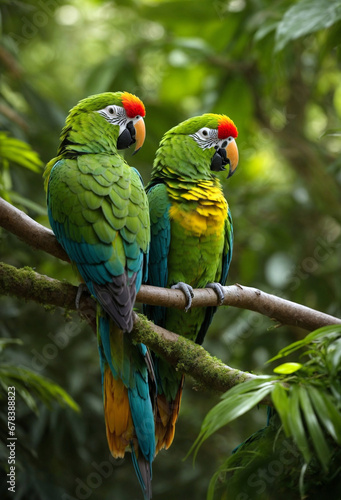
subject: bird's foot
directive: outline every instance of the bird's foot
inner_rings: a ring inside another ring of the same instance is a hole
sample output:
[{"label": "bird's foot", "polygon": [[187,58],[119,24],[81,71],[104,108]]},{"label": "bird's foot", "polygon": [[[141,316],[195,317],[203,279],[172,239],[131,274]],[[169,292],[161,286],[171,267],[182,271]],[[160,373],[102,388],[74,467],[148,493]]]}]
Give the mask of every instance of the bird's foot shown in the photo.
[{"label": "bird's foot", "polygon": [[185,308],[185,312],[186,312],[191,308],[192,302],[192,298],[194,297],[193,288],[189,285],[183,282],[178,282],[178,283],[170,287],[173,289],[177,289],[181,290],[184,294],[187,300],[187,304]]},{"label": "bird's foot", "polygon": [[81,296],[85,293],[90,294],[88,288],[85,283],[80,283],[78,287],[78,288],[75,300],[76,309],[78,310],[80,305]]},{"label": "bird's foot", "polygon": [[218,297],[219,303],[219,305],[222,305],[224,301],[225,297],[224,288],[220,283],[214,282],[212,283],[208,283],[205,288],[209,288],[213,289]]}]

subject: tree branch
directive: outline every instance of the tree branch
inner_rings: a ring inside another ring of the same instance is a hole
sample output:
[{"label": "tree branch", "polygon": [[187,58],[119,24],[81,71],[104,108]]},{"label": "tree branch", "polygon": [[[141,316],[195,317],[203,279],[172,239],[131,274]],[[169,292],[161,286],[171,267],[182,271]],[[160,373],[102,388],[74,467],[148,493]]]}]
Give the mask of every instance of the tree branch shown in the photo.
[{"label": "tree branch", "polygon": [[[255,288],[234,284],[236,285],[224,286],[225,297],[223,305],[246,309],[259,313],[272,319],[282,324],[298,327],[311,331],[324,326],[335,324],[341,324],[341,319],[310,308],[288,300],[266,293]],[[166,307],[174,307],[180,309],[184,309],[186,305],[186,299],[183,293],[177,290],[154,287],[147,285],[143,285],[137,295],[137,302],[153,305],[158,305]],[[218,301],[217,296],[212,289],[195,289],[192,301],[192,307],[201,307],[214,306],[218,305]]]},{"label": "tree branch", "polygon": [[[134,327],[131,333],[133,341],[143,343],[165,359],[179,371],[192,377],[198,382],[202,388],[211,391],[225,392],[240,383],[256,378],[258,376],[232,368],[225,364],[220,360],[211,356],[204,348],[182,336],[180,336],[153,324],[142,315],[135,315],[134,322]],[[272,404],[270,398],[261,402],[265,404]]]},{"label": "tree branch", "polygon": [[[193,342],[155,325],[142,316],[134,313],[134,327],[130,335],[134,342],[141,342],[163,357],[178,370],[193,377],[202,388],[212,391],[225,392],[238,383],[255,378],[255,375],[231,368],[212,356],[203,348]],[[0,263],[0,294],[15,296],[22,299],[34,301],[45,306],[56,306],[69,310],[76,310],[75,301],[78,288],[66,282],[62,282],[37,273],[29,268],[18,269],[7,264]],[[89,322],[96,331],[96,303],[89,295],[83,294],[80,301],[79,314]],[[264,404],[271,404],[270,400],[264,400]]]},{"label": "tree branch", "polygon": [[1,226],[35,249],[40,249],[64,261],[70,261],[64,250],[56,239],[53,232],[32,219],[27,215],[0,197],[0,226]]},{"label": "tree branch", "polygon": [[[254,311],[273,319],[282,324],[299,327],[311,331],[323,326],[334,324],[341,324],[341,319],[332,316],[261,291],[254,288],[237,285],[224,287],[225,293],[224,305],[227,305]],[[34,248],[43,250],[65,261],[69,261],[68,256],[57,241],[52,231],[39,224],[22,212],[0,198],[0,225],[20,238]],[[184,309],[186,302],[185,296],[181,291],[154,287],[147,285],[142,285],[137,297],[137,301],[147,304]],[[192,307],[217,306],[217,297],[214,291],[209,289],[196,289],[194,293]],[[71,304],[75,297],[71,297],[69,306],[61,306],[71,308]]]}]

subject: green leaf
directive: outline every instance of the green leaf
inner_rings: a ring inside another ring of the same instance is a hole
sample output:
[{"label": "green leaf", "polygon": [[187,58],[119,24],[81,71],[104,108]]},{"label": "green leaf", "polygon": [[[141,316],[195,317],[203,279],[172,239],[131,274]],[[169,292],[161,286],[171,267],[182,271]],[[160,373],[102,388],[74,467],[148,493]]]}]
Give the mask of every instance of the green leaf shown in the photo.
[{"label": "green leaf", "polygon": [[71,397],[68,393],[57,384],[45,377],[43,377],[25,368],[19,368],[18,371],[19,376],[35,390],[38,395],[40,395],[41,399],[47,403],[56,400],[59,404],[63,405],[67,405],[71,407],[74,411],[80,411],[79,407],[75,401]]},{"label": "green leaf", "polygon": [[268,363],[272,362],[283,357],[285,357],[289,355],[299,349],[305,346],[307,344],[306,339],[306,338],[299,341],[297,341],[285,347],[278,352],[278,354],[273,357],[269,360],[266,362]]},{"label": "green leaf", "polygon": [[256,379],[239,384],[226,393],[222,397],[222,401],[212,408],[206,416],[203,422],[200,433],[190,450],[189,454],[194,450],[194,460],[202,443],[210,436],[219,429],[250,410],[266,397],[273,390],[273,379],[266,377],[260,377]]},{"label": "green leaf", "polygon": [[302,467],[300,472],[299,483],[299,487],[300,497],[302,500],[305,496],[304,477],[305,474],[308,467],[308,465],[306,462]]},{"label": "green leaf", "polygon": [[214,498],[214,494],[217,481],[218,481],[221,474],[221,472],[220,467],[217,472],[213,475],[210,481],[207,493],[207,500],[213,500]]},{"label": "green leaf", "polygon": [[0,132],[0,158],[17,164],[23,167],[38,173],[41,173],[41,171],[43,164],[38,155],[35,151],[31,149],[30,145],[18,139],[12,137],[8,137],[5,132]]},{"label": "green leaf", "polygon": [[4,390],[7,390],[7,386],[15,386],[17,391],[32,411],[37,411],[37,407],[32,398],[32,394],[36,395],[46,406],[51,406],[51,403],[56,402],[63,406],[68,406],[75,411],[80,411],[79,407],[70,395],[56,383],[47,378],[37,374],[27,368],[21,367],[16,367],[6,364],[2,364],[0,367],[0,383]]},{"label": "green leaf", "polygon": [[23,343],[21,339],[15,338],[1,338],[0,341],[0,353],[7,347],[14,344],[18,345],[22,345]]},{"label": "green leaf", "polygon": [[267,36],[270,33],[276,29],[277,29],[278,23],[274,22],[270,22],[272,23],[265,24],[260,27],[256,32],[254,36],[254,40],[257,42],[261,40]]},{"label": "green leaf", "polygon": [[341,137],[341,129],[339,128],[335,128],[331,129],[328,129],[322,134],[321,138],[328,137],[328,136],[333,137]]},{"label": "green leaf", "polygon": [[329,335],[333,335],[337,336],[341,334],[341,325],[337,324],[338,325],[331,325],[320,328],[310,333],[303,339],[290,344],[279,351],[277,355],[268,360],[267,363],[273,362],[275,360],[285,357],[302,348],[306,346],[312,342],[320,340]]},{"label": "green leaf", "polygon": [[341,406],[341,384],[339,380],[335,379],[330,381],[330,390],[335,400],[339,407]]},{"label": "green leaf", "polygon": [[253,379],[238,384],[231,389],[224,393],[221,397],[223,399],[232,399],[235,395],[249,393],[252,391],[268,386],[272,387],[276,379],[272,376],[262,375],[263,376],[258,376]]},{"label": "green leaf", "polygon": [[309,462],[311,458],[311,454],[302,418],[300,406],[299,395],[299,387],[295,385],[291,387],[289,398],[288,423],[290,430],[292,436],[295,442],[302,454],[304,458],[306,463],[310,463]]},{"label": "green leaf", "polygon": [[291,362],[289,363],[285,363],[280,365],[273,369],[274,373],[282,374],[286,375],[291,374],[302,368],[303,365],[299,363]]},{"label": "green leaf", "polygon": [[317,455],[325,471],[327,471],[327,467],[331,456],[329,448],[311,403],[306,387],[302,386],[296,386],[295,388],[298,393],[301,409],[303,413],[308,430],[310,435]]},{"label": "green leaf", "polygon": [[306,343],[310,343],[310,342],[319,340],[323,338],[328,335],[335,334],[341,335],[341,325],[339,324],[333,324],[335,325],[330,325],[323,327],[320,328],[309,333],[305,338]]},{"label": "green leaf", "polygon": [[337,374],[338,370],[340,370],[341,364],[341,337],[333,342],[328,346],[327,351],[326,361],[332,376]]},{"label": "green leaf", "polygon": [[307,390],[310,398],[312,402],[316,413],[320,421],[323,425],[327,431],[338,444],[341,445],[341,414],[337,409],[329,394],[325,394],[321,391],[325,389],[324,388],[320,390],[312,386],[307,386]]},{"label": "green leaf", "polygon": [[16,389],[18,394],[19,394],[26,404],[31,411],[38,415],[39,412],[37,404],[35,400],[29,391],[29,390],[19,384],[16,384]]},{"label": "green leaf", "polygon": [[341,19],[341,5],[339,0],[302,0],[287,10],[277,27],[276,36],[276,40],[275,51],[281,51],[290,41],[320,30],[329,28],[339,20]]},{"label": "green leaf", "polygon": [[286,435],[289,436],[290,434],[289,418],[288,415],[289,407],[288,390],[284,388],[281,383],[276,383],[271,394],[271,397],[275,407],[279,415]]}]

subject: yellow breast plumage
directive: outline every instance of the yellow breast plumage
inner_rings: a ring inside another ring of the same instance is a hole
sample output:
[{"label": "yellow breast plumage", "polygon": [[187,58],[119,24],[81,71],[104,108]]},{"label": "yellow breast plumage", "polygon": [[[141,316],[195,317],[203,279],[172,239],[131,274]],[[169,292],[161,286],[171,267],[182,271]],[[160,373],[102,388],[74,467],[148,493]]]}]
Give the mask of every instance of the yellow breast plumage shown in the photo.
[{"label": "yellow breast plumage", "polygon": [[181,190],[181,185],[177,184],[176,188],[172,186],[168,186],[169,194],[173,202],[169,212],[170,218],[177,222],[182,226],[184,230],[196,236],[200,237],[204,235],[221,234],[227,215],[228,206],[220,186],[210,181],[201,181],[190,187],[186,184],[186,190]]}]

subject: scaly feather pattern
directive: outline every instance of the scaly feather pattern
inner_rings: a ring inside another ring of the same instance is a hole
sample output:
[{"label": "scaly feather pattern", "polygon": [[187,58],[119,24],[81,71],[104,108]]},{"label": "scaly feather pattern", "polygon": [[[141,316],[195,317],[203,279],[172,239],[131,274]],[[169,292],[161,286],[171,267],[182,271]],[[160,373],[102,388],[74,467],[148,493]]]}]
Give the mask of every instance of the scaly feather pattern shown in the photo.
[{"label": "scaly feather pattern", "polygon": [[149,353],[143,344],[133,345],[126,336],[133,326],[132,311],[136,295],[146,275],[150,236],[148,202],[139,173],[128,165],[117,151],[117,147],[128,147],[135,142],[144,143],[137,131],[144,133],[144,106],[138,98],[125,92],[98,94],[83,100],[71,110],[62,133],[57,157],[48,162],[45,172],[49,221],[54,233],[76,267],[90,292],[98,300],[97,333],[101,369],[106,430],[109,447],[114,457],[123,457],[126,450],[131,451],[135,469],[146,499],[151,498],[152,463],[155,452],[153,401],[149,392],[154,380]]}]

